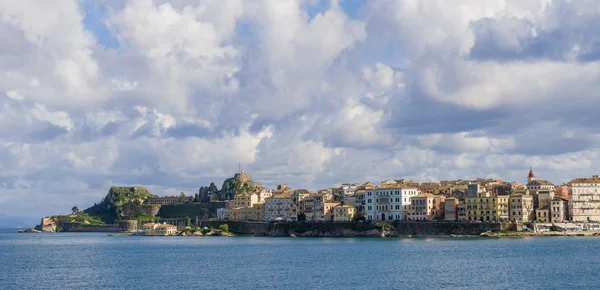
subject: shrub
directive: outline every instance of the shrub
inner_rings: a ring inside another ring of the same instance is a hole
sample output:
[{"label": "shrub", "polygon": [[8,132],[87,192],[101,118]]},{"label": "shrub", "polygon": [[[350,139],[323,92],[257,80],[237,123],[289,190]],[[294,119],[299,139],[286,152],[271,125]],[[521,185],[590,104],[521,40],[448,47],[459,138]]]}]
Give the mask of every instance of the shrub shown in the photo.
[{"label": "shrub", "polygon": [[224,232],[229,233],[228,224],[223,224],[219,226],[219,230],[223,231]]}]

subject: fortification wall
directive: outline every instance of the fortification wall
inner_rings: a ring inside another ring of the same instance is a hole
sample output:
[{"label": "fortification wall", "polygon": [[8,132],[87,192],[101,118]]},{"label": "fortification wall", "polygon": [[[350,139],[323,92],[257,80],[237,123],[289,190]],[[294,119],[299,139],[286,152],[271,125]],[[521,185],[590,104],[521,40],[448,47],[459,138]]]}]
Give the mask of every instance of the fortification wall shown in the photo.
[{"label": "fortification wall", "polygon": [[62,226],[64,231],[71,232],[120,232],[128,230],[126,224],[117,224],[95,225],[84,225],[67,223],[63,223]]},{"label": "fortification wall", "polygon": [[216,217],[216,209],[227,206],[225,202],[211,202],[209,203],[203,203],[185,204],[163,205],[160,208],[157,214],[162,218],[182,218],[189,217],[193,220],[197,216],[203,219],[212,217]]},{"label": "fortification wall", "polygon": [[[282,223],[266,222],[222,221],[200,221],[200,227],[211,227],[216,228],[223,224],[228,224],[230,231],[239,234],[247,234],[271,236],[289,236],[293,234],[297,236],[316,237],[375,237],[381,235],[381,228],[373,223],[364,223],[358,222],[348,223],[338,222],[340,223],[330,222],[317,223],[295,222]],[[393,229],[388,232],[388,235],[395,236],[439,236],[462,235],[479,235],[484,232],[491,231],[497,231],[506,229],[507,225],[486,223],[437,223],[415,222],[397,222],[393,224]]]}]

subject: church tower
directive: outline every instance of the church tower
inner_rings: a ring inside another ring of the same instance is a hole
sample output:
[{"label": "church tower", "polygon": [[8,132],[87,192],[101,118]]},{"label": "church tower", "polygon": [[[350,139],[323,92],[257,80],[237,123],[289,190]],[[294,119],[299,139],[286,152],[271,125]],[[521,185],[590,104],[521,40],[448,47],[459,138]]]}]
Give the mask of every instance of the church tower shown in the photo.
[{"label": "church tower", "polygon": [[535,176],[533,171],[531,167],[530,166],[530,170],[528,176],[528,183],[530,183],[534,181],[535,180]]}]

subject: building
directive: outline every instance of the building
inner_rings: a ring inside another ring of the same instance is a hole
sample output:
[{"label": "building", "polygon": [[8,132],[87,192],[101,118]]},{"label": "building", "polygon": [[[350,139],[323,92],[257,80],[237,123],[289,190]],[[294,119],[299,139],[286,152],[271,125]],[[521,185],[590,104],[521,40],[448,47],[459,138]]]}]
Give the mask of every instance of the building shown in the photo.
[{"label": "building", "polygon": [[254,193],[240,193],[242,194],[238,194],[234,195],[233,201],[231,205],[232,208],[247,207],[249,208],[259,201],[259,197],[258,194]]},{"label": "building", "polygon": [[163,236],[172,235],[176,235],[177,233],[177,228],[176,226],[164,223],[157,226],[154,233],[156,235],[165,235]]},{"label": "building", "polygon": [[531,167],[528,176],[528,182],[526,186],[530,191],[544,190],[548,190],[553,191],[554,189],[554,184],[546,180],[536,180],[535,175]]},{"label": "building", "polygon": [[590,178],[577,178],[572,180],[568,183],[569,191],[569,208],[570,220],[575,222],[596,221],[600,221],[600,176],[595,175]]},{"label": "building", "polygon": [[341,204],[339,201],[331,200],[327,200],[323,202],[323,211],[320,220],[325,221],[334,221],[334,215],[333,211],[334,207]]},{"label": "building", "polygon": [[356,207],[351,205],[338,205],[333,207],[333,213],[334,221],[337,222],[349,222],[353,220],[355,216],[356,211]]},{"label": "building", "polygon": [[310,193],[305,189],[297,189],[299,190],[294,190],[291,196],[292,200],[292,210],[290,218],[294,221],[298,220],[298,216],[304,215],[305,217],[304,210],[304,200],[305,198],[310,196]]},{"label": "building", "polygon": [[286,220],[284,221],[291,220],[292,212],[292,199],[290,193],[284,193],[277,195],[275,195],[269,198],[265,198],[265,202],[264,219],[265,221]]},{"label": "building", "polygon": [[446,198],[445,202],[444,211],[444,220],[451,221],[452,221],[458,220],[458,209],[459,199],[454,197],[448,197],[450,198]]},{"label": "building", "polygon": [[411,201],[411,205],[410,209],[408,213],[408,220],[432,220],[434,217],[434,195],[429,193],[421,193],[421,194],[414,196],[410,199]]},{"label": "building", "polygon": [[258,197],[258,202],[263,201],[267,198],[272,197],[273,195],[272,191],[265,188],[263,188],[257,193]]},{"label": "building", "polygon": [[158,223],[145,223],[143,226],[143,230],[145,235],[164,235],[162,236],[171,235],[176,235],[177,233],[177,228],[176,226],[164,223],[160,224]]},{"label": "building", "polygon": [[436,194],[435,196],[434,194],[433,209],[433,214],[435,219],[442,219],[444,216],[444,210],[446,198],[447,197],[441,194]]},{"label": "building", "polygon": [[339,189],[339,195],[341,196],[354,195],[356,190],[357,190],[360,185],[361,184],[353,184],[345,183],[341,185]]},{"label": "building", "polygon": [[540,208],[536,209],[536,221],[539,222],[548,223],[551,221],[550,208],[550,207],[546,205]]},{"label": "building", "polygon": [[558,185],[560,186],[555,186],[555,196],[559,197],[563,196],[568,197],[569,189],[567,185]]},{"label": "building", "polygon": [[230,209],[228,208],[218,208],[217,211],[217,219],[226,220],[230,219],[229,218],[229,213]]},{"label": "building", "polygon": [[354,196],[354,204],[351,204],[355,206],[357,211],[356,215],[362,217],[364,217],[365,213],[364,214],[365,196],[365,190],[363,189],[359,189],[355,191]]},{"label": "building", "polygon": [[568,221],[569,216],[568,213],[568,197],[564,196],[565,197],[554,197],[551,202],[550,208],[551,210],[551,222],[564,222]]},{"label": "building", "polygon": [[553,199],[555,195],[555,191],[553,190],[545,189],[541,189],[537,191],[537,197],[535,201],[534,199],[534,204],[535,202],[537,208],[550,207],[550,203],[552,199]]},{"label": "building", "polygon": [[310,193],[309,196],[305,197],[303,201],[304,209],[303,211],[305,215],[307,221],[318,221],[323,220],[323,195],[316,193]]},{"label": "building", "polygon": [[230,210],[230,219],[236,221],[263,221],[264,219],[265,206],[265,202],[257,202],[251,207],[242,207],[234,208]]},{"label": "building", "polygon": [[411,204],[410,198],[420,194],[420,190],[416,187],[408,187],[404,185],[397,185],[383,185],[373,188],[369,188],[365,190],[365,216],[367,220],[400,220],[407,219]]},{"label": "building", "polygon": [[509,217],[511,221],[529,222],[535,219],[535,212],[533,198],[530,194],[528,190],[524,191],[526,192],[519,191],[516,193],[510,195],[509,206]]},{"label": "building", "polygon": [[483,221],[501,221],[508,220],[509,216],[508,212],[509,204],[509,196],[505,195],[494,196],[491,192],[479,192],[477,197],[470,197],[466,198],[463,206],[459,208],[459,220],[468,220],[472,221],[476,220]]},{"label": "building", "polygon": [[144,223],[142,227],[144,234],[149,235],[153,234],[156,228],[159,224],[157,223]]}]

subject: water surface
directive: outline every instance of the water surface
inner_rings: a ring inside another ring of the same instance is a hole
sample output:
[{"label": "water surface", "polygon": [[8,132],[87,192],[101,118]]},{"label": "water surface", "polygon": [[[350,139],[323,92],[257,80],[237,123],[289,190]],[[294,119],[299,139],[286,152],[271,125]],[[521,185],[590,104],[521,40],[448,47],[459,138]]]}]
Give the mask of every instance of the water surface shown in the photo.
[{"label": "water surface", "polygon": [[19,234],[5,231],[0,233],[0,289],[235,289],[426,289],[438,288],[461,289],[536,289],[540,288],[559,289],[569,288],[598,289],[600,285],[598,261],[600,256],[600,238],[582,237],[556,237],[481,239],[430,239],[408,238],[402,239],[314,238],[210,237],[109,237],[103,233]]}]

